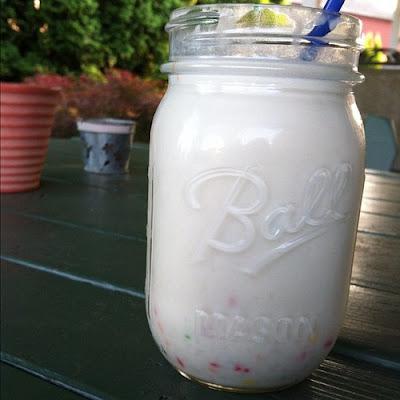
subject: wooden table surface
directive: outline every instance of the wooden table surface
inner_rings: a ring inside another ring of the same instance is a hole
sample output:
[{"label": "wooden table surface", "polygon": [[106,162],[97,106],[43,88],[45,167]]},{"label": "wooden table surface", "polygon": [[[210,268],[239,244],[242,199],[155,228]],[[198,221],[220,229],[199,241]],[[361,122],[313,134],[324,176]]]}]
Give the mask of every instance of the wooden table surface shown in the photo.
[{"label": "wooden table surface", "polygon": [[393,174],[368,171],[359,226],[347,314],[339,339],[330,355],[306,381],[288,390],[267,395],[238,395],[212,391],[180,377],[161,355],[151,337],[146,320],[143,292],[145,269],[148,146],[139,144],[134,146],[131,176],[107,177],[83,173],[80,157],[80,144],[78,140],[55,140],[51,144],[40,190],[24,194],[2,195],[1,222],[1,378],[1,399],[119,399],[185,400],[242,399],[400,399],[400,177]]}]

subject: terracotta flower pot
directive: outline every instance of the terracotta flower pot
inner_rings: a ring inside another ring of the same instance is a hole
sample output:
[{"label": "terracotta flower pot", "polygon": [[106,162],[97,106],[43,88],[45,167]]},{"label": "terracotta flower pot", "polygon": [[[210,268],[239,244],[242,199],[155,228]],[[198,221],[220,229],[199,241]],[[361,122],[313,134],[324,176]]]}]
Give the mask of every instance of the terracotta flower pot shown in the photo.
[{"label": "terracotta flower pot", "polygon": [[1,83],[0,88],[1,97],[0,106],[0,192],[18,192],[32,190],[39,187],[41,173],[45,159],[54,118],[56,107],[60,99],[60,94],[58,90],[25,84]]}]

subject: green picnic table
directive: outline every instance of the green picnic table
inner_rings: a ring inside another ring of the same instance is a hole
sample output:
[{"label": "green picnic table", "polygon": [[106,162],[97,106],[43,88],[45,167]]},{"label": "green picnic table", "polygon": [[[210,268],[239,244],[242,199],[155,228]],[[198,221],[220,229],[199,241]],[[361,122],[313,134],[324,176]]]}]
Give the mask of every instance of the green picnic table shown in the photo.
[{"label": "green picnic table", "polygon": [[135,143],[130,176],[109,177],[84,173],[80,157],[79,139],[64,140],[52,139],[40,190],[33,192],[1,196],[1,400],[60,399],[146,400],[281,399],[383,399],[394,400],[400,398],[400,176],[368,170],[360,219],[347,314],[339,339],[330,355],[308,379],[291,389],[264,395],[239,395],[213,391],[183,378],[167,362],[156,347],[147,325],[143,290],[145,276],[148,145]]}]

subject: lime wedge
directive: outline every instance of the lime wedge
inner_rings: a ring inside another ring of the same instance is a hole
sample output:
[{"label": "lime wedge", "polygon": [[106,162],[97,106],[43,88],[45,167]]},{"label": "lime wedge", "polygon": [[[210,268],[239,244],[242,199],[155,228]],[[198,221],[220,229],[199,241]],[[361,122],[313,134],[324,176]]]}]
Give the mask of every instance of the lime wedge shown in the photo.
[{"label": "lime wedge", "polygon": [[269,9],[263,8],[261,7],[248,12],[236,22],[244,27],[282,27],[291,26],[292,22],[290,18],[287,15],[275,12]]}]

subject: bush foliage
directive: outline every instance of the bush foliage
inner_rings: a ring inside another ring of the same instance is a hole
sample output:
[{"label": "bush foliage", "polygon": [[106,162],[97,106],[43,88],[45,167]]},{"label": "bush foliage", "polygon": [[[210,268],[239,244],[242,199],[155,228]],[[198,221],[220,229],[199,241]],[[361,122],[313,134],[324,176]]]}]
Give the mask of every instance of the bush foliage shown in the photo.
[{"label": "bush foliage", "polygon": [[0,0],[1,10],[1,37],[2,45],[0,71],[2,79],[19,80],[25,76],[40,72],[67,74],[85,72],[91,74],[114,66],[148,74],[155,72],[155,66],[164,61],[167,53],[167,41],[164,26],[172,9],[185,5],[188,1],[180,0],[165,0],[161,1],[139,0],[56,0],[49,1],[15,0]]},{"label": "bush foliage", "polygon": [[[228,0],[164,0],[160,1],[142,0],[0,0],[1,14],[1,43],[0,74],[2,80],[20,80],[25,77],[37,73],[79,74],[83,72],[90,75],[100,76],[101,71],[114,67],[127,69],[144,75],[157,75],[158,66],[167,59],[168,47],[167,37],[164,27],[172,10],[179,7],[196,4],[229,2]],[[249,2],[244,0],[231,2]],[[260,0],[262,4],[268,0]],[[275,4],[279,1],[270,0]]]},{"label": "bush foliage", "polygon": [[56,115],[53,131],[53,136],[68,137],[76,134],[76,119],[81,118],[98,118],[106,117],[134,119],[138,122],[136,140],[147,141],[151,120],[163,94],[163,82],[145,80],[130,71],[113,69],[105,72],[103,81],[95,80],[85,75],[75,77],[52,74],[41,74],[25,79],[29,83],[47,87],[57,87],[61,89],[62,101]]}]

